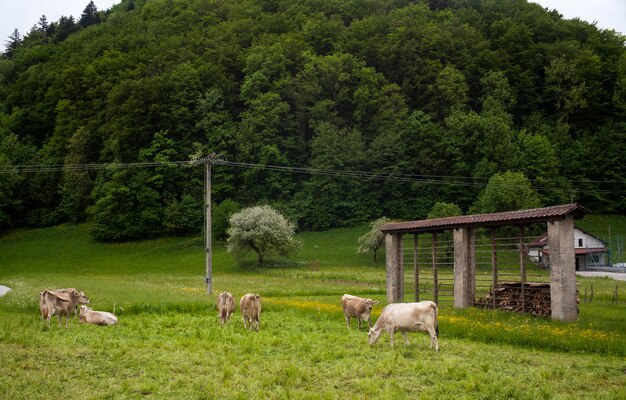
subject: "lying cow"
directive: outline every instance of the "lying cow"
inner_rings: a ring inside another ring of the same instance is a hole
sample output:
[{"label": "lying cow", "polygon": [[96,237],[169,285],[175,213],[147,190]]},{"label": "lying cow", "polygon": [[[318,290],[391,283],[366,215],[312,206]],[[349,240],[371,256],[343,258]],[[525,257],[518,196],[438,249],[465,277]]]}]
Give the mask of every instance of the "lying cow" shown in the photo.
[{"label": "lying cow", "polygon": [[383,309],[381,314],[374,326],[369,332],[369,341],[370,345],[374,344],[380,336],[383,330],[389,334],[391,346],[394,346],[394,336],[396,331],[401,331],[406,344],[409,344],[406,332],[427,331],[430,335],[430,349],[434,344],[436,352],[438,349],[438,336],[437,305],[431,301],[425,301],[417,303],[393,303],[388,305]]},{"label": "lying cow", "polygon": [[219,314],[221,326],[226,323],[233,313],[235,308],[235,304],[233,295],[229,292],[223,292],[218,295],[217,301],[217,306]]},{"label": "lying cow", "polygon": [[89,304],[89,301],[82,291],[80,293],[74,289],[68,289],[68,291],[64,293],[45,290],[40,292],[39,301],[41,315],[43,319],[47,320],[48,326],[50,326],[50,320],[53,315],[57,315],[59,320],[59,327],[61,324],[61,316],[65,314],[66,320],[66,328],[69,327],[69,314],[75,310],[77,304]]},{"label": "lying cow", "polygon": [[341,299],[341,303],[348,329],[350,328],[350,318],[356,318],[358,323],[358,329],[361,330],[361,321],[368,322],[370,329],[371,327],[371,312],[374,304],[375,306],[379,302],[368,298],[362,298],[348,294],[344,294]]},{"label": "lying cow", "polygon": [[116,316],[109,312],[99,311],[95,311],[91,309],[84,305],[80,306],[80,313],[79,322],[83,323],[88,323],[98,325],[107,326],[117,324],[118,321]]},{"label": "lying cow", "polygon": [[258,294],[248,293],[243,296],[240,301],[240,308],[243,315],[244,328],[248,327],[251,331],[253,329],[259,332],[259,319],[262,307],[261,300],[261,296]]}]

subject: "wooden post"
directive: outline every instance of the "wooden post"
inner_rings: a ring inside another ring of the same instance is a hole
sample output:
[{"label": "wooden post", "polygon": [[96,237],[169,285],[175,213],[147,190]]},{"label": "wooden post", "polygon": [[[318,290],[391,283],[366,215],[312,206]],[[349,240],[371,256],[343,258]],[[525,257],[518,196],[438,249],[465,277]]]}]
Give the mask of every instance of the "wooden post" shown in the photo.
[{"label": "wooden post", "polygon": [[404,251],[403,247],[404,241],[404,236],[401,234],[399,234],[397,250],[398,264],[398,290],[397,297],[400,303],[404,301]]},{"label": "wooden post", "polygon": [[523,225],[519,227],[519,258],[520,278],[522,282],[522,312],[526,312],[526,287],[525,289],[526,283],[526,257],[524,257],[524,227]]},{"label": "wooden post", "polygon": [[496,297],[496,289],[498,277],[497,258],[496,245],[495,228],[491,228],[491,241],[492,263],[492,287],[493,285],[492,294],[492,308],[495,309],[497,304]]},{"label": "wooden post", "polygon": [[413,234],[413,258],[414,280],[414,288],[415,294],[414,296],[415,302],[419,302],[419,266],[418,257],[419,253],[418,244],[419,246],[418,238],[418,234]]},{"label": "wooden post", "polygon": [[215,154],[213,153],[205,158],[204,166],[205,164],[205,279],[207,294],[212,294],[212,243],[211,220],[211,167],[212,159]]},{"label": "wooden post", "polygon": [[437,235],[434,231],[432,234],[432,261],[433,283],[433,301],[438,304],[438,283],[437,268],[436,259],[437,239]]}]

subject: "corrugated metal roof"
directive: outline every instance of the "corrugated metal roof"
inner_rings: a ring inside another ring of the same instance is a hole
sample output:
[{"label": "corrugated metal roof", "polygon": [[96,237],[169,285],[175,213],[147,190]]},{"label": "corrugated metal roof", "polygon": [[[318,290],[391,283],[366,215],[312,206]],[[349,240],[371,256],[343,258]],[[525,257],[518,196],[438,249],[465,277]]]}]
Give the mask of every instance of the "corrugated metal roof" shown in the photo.
[{"label": "corrugated metal roof", "polygon": [[459,227],[472,226],[488,226],[493,227],[498,226],[528,224],[530,223],[555,220],[561,219],[566,216],[572,214],[576,220],[591,212],[576,203],[569,204],[539,208],[513,211],[496,213],[471,215],[413,221],[395,222],[385,224],[381,229],[382,232],[387,233],[397,232],[404,233],[408,232],[413,233],[430,232],[434,232],[452,229]]}]

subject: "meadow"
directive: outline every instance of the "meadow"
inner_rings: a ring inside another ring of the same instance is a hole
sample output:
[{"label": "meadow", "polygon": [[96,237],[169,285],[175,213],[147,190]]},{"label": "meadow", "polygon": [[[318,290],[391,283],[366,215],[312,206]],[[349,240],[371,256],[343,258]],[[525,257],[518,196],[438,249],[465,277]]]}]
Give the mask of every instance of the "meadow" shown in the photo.
[{"label": "meadow", "polygon": [[[387,399],[417,398],[502,399],[624,399],[626,380],[626,283],[602,278],[579,278],[579,287],[594,284],[595,302],[580,304],[580,319],[567,325],[544,318],[478,309],[456,310],[444,304],[440,309],[440,353],[428,349],[428,335],[410,333],[411,346],[406,346],[398,335],[395,348],[391,348],[386,334],[373,347],[367,344],[367,330],[346,329],[338,299],[344,292],[385,301],[383,256],[376,264],[369,255],[356,255],[357,238],[369,228],[365,226],[299,234],[305,245],[293,261],[274,260],[260,269],[249,263],[238,266],[222,245],[216,243],[214,257],[214,295],[205,294],[202,238],[166,238],[118,244],[91,241],[83,225],[64,225],[47,229],[7,231],[0,236],[0,284],[13,288],[0,302],[0,398],[15,399],[201,398],[316,399],[358,398]],[[38,314],[37,295],[43,288],[76,287],[88,294],[94,309],[116,312],[121,323],[111,327],[83,325],[72,319],[70,329],[60,328],[54,318],[49,329]],[[221,328],[214,305],[216,293],[228,289],[237,297],[251,290],[264,296],[260,332],[245,331],[238,310],[227,324]],[[622,297],[612,305],[611,294],[616,285]],[[374,320],[383,307],[375,307]]]}]

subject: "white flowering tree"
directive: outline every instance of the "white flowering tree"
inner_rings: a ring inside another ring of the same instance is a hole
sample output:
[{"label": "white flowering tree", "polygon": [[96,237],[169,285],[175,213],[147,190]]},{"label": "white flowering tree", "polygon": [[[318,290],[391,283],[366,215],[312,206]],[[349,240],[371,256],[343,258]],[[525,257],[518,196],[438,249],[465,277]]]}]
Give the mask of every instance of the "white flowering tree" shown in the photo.
[{"label": "white flowering tree", "polygon": [[257,253],[259,266],[263,263],[266,256],[270,254],[285,256],[298,250],[302,245],[295,237],[295,225],[291,223],[282,215],[271,207],[266,205],[246,208],[237,213],[233,214],[229,220],[230,226],[227,231],[227,250],[237,258],[242,257],[251,250]]},{"label": "white flowering tree", "polygon": [[357,253],[361,254],[369,252],[373,253],[374,262],[378,261],[377,260],[377,252],[384,243],[385,239],[385,235],[380,230],[382,226],[391,221],[390,219],[385,217],[381,217],[370,224],[371,230],[363,235],[358,239],[359,247]]}]

